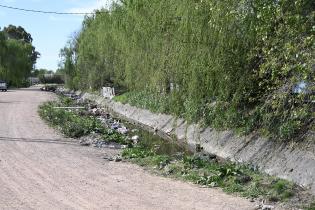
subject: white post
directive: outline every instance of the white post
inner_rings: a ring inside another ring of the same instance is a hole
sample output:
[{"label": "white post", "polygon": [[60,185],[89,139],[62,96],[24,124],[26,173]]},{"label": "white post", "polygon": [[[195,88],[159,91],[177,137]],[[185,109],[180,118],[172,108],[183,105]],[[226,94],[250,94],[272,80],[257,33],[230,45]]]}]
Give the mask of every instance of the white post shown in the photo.
[{"label": "white post", "polygon": [[102,89],[102,93],[103,97],[111,99],[115,96],[115,92],[114,88],[108,87],[103,87]]}]

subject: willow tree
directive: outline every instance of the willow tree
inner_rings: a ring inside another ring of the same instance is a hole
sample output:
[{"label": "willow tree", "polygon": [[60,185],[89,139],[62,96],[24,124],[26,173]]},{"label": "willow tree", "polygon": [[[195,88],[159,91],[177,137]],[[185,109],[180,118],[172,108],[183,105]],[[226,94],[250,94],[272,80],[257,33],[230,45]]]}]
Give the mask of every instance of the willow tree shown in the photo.
[{"label": "willow tree", "polygon": [[19,87],[25,82],[26,78],[30,75],[36,61],[39,55],[35,48],[32,44],[32,38],[30,34],[26,32],[24,28],[10,25],[4,28],[0,33],[0,78],[7,81],[11,85]]},{"label": "willow tree", "polygon": [[314,82],[314,28],[314,1],[308,0],[299,1],[283,0],[194,0],[124,0],[112,6],[109,10],[103,9],[90,16],[86,17],[73,50],[75,54],[74,67],[76,73],[74,77],[77,88],[90,88],[97,89],[106,84],[126,87],[129,91],[138,93],[137,101],[144,107],[163,106],[160,110],[182,116],[191,121],[201,120],[207,124],[222,128],[235,127],[251,131],[262,127],[268,131],[284,138],[294,137],[300,128],[309,127],[313,122],[311,98],[302,94],[295,94],[292,87],[300,81],[304,81],[311,89]]}]

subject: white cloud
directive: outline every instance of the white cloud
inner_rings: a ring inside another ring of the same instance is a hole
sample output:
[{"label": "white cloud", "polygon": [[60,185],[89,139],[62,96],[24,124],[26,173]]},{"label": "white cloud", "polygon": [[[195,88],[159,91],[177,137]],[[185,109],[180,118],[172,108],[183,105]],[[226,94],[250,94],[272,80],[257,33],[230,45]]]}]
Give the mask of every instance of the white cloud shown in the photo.
[{"label": "white cloud", "polygon": [[76,7],[69,9],[68,13],[69,12],[78,13],[92,13],[94,10],[104,8],[109,8],[110,6],[113,2],[113,0],[96,0],[95,2],[89,5],[88,5],[81,7]]}]

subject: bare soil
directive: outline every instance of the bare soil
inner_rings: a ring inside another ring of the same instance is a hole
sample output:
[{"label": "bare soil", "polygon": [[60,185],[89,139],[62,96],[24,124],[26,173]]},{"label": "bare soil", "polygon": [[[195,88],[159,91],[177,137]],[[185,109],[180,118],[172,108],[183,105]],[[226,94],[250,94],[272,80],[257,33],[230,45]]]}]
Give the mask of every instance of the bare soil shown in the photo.
[{"label": "bare soil", "polygon": [[103,159],[104,156],[113,155],[120,151],[79,146],[76,140],[65,138],[46,125],[39,117],[37,113],[38,105],[48,100],[53,100],[55,96],[51,93],[41,92],[35,88],[29,88],[0,93],[0,209],[108,209],[177,209],[240,210],[254,209],[256,204],[245,199],[228,195],[217,189],[201,188],[195,185],[152,175],[136,165],[123,162],[110,162]]}]

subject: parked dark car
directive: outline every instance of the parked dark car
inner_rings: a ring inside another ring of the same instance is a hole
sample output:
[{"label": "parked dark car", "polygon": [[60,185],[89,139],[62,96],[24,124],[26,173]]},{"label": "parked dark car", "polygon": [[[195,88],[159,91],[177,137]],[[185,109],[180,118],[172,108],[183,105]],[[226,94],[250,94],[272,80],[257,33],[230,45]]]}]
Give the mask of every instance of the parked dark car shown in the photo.
[{"label": "parked dark car", "polygon": [[7,83],[4,81],[0,80],[0,90],[3,91],[7,91]]}]

